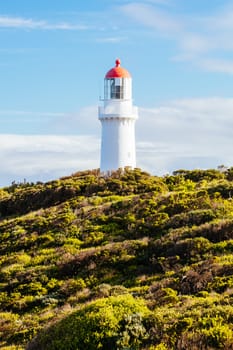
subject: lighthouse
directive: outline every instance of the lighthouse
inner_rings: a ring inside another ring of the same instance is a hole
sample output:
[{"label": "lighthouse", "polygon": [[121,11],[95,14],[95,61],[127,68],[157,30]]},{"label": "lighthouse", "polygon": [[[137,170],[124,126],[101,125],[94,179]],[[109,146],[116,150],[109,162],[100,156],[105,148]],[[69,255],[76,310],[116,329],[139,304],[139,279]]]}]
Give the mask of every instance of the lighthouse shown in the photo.
[{"label": "lighthouse", "polygon": [[101,173],[108,174],[120,168],[124,169],[125,167],[136,168],[135,132],[135,122],[138,117],[138,112],[137,107],[133,106],[132,99],[132,79],[130,73],[125,69],[121,67],[119,58],[115,62],[115,67],[111,69],[106,73],[104,81],[104,94],[103,105],[99,107],[99,118],[102,127],[101,146],[101,152],[100,169]]}]

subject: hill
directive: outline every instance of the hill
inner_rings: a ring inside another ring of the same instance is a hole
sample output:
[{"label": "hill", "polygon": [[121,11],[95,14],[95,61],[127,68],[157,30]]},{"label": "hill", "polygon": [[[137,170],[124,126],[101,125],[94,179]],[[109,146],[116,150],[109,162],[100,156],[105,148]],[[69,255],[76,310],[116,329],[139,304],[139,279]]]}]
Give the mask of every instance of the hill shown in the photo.
[{"label": "hill", "polygon": [[52,182],[32,184],[16,184],[0,190],[0,349],[54,350],[139,349],[158,350],[233,349],[233,200],[233,168],[223,170],[180,170],[169,176],[160,177],[152,176],[138,169],[115,173],[110,177],[102,177],[95,171],[81,172]]}]

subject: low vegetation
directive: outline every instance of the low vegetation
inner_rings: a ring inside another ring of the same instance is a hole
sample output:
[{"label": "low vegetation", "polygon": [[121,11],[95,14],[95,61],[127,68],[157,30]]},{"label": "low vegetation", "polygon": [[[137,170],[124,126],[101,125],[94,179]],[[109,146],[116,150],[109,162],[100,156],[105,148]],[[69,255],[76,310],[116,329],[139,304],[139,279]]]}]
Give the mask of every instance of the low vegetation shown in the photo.
[{"label": "low vegetation", "polygon": [[152,176],[139,169],[115,172],[111,177],[101,177],[97,170],[82,172],[51,182],[14,184],[0,190],[0,348],[7,350],[19,349],[36,350],[94,350],[99,349],[110,350],[160,350],[233,349],[233,199],[233,168],[227,169],[223,167],[217,170],[180,170],[163,177]]}]

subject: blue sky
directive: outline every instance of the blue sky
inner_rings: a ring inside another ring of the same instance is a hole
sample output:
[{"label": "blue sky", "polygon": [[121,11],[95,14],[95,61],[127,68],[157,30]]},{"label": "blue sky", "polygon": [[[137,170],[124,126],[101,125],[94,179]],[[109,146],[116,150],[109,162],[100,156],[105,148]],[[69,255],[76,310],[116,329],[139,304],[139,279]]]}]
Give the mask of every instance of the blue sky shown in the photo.
[{"label": "blue sky", "polygon": [[106,0],[42,0],[38,1],[20,0],[0,1],[0,118],[1,122],[0,133],[0,186],[8,185],[13,181],[44,181],[70,174],[75,171],[99,167],[100,135],[101,131],[97,113],[99,98],[103,93],[103,81],[105,73],[113,66],[116,58],[120,56],[123,66],[129,70],[133,77],[133,90],[134,102],[139,108],[140,117],[136,124],[137,156],[137,165],[153,174],[161,175],[180,168],[214,168],[221,164],[232,167],[233,125],[233,4],[231,0],[146,0],[142,1]]}]

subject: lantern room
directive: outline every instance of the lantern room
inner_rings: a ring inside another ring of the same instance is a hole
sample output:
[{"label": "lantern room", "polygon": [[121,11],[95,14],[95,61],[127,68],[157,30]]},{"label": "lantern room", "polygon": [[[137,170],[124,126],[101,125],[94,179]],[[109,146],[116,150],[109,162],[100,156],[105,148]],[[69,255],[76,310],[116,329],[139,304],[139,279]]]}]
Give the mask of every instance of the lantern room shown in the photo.
[{"label": "lantern room", "polygon": [[109,70],[105,76],[104,87],[104,99],[107,100],[130,100],[132,97],[132,80],[129,72],[125,69],[120,66],[120,61],[118,58],[115,62],[116,66],[110,70]]}]

